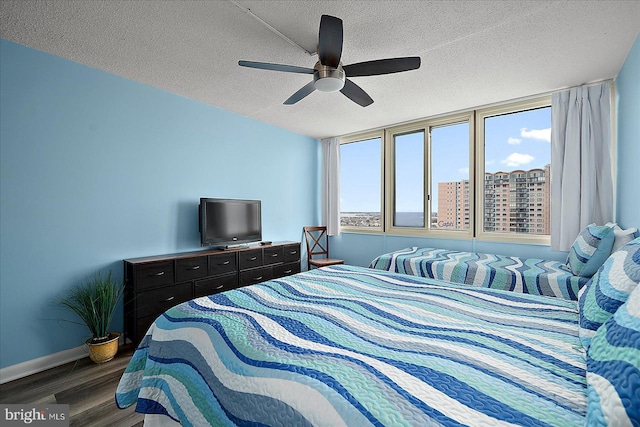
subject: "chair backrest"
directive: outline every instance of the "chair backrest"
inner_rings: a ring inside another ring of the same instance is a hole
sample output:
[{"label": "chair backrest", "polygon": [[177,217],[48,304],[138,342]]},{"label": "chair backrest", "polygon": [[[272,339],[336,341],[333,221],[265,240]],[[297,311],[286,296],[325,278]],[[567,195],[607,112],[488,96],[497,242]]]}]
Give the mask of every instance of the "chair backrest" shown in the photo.
[{"label": "chair backrest", "polygon": [[308,258],[312,259],[314,255],[323,255],[328,258],[329,248],[329,243],[326,226],[309,226],[303,228],[305,236]]}]

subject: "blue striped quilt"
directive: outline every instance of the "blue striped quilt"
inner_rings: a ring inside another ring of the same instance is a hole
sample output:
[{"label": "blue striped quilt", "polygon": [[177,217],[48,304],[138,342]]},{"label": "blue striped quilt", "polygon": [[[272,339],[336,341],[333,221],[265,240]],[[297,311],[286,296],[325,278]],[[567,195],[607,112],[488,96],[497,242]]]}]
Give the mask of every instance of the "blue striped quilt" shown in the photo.
[{"label": "blue striped quilt", "polygon": [[115,399],[121,408],[137,404],[137,412],[166,414],[184,426],[433,426],[583,426],[585,418],[586,399],[585,356],[578,337],[578,313],[574,301],[494,290],[453,285],[433,280],[350,266],[332,266],[192,300],[170,309],[156,320],[134,354],[118,386]]},{"label": "blue striped quilt", "polygon": [[377,256],[370,264],[371,268],[437,279],[455,283],[514,291],[538,295],[550,296],[573,300],[577,300],[578,290],[588,282],[589,277],[574,276],[568,266],[560,262],[540,259],[527,259],[501,255],[454,251],[441,249],[412,247]]}]

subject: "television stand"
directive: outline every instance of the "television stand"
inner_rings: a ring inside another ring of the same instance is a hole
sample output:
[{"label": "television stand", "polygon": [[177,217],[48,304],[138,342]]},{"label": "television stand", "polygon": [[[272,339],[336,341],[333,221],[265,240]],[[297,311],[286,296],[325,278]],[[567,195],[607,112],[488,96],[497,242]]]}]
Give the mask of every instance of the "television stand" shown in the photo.
[{"label": "television stand", "polygon": [[138,344],[153,321],[166,310],[176,304],[192,299],[301,272],[300,251],[300,242],[275,242],[269,246],[205,250],[144,257],[124,260],[124,278],[125,284],[124,307],[124,321],[125,337]]}]

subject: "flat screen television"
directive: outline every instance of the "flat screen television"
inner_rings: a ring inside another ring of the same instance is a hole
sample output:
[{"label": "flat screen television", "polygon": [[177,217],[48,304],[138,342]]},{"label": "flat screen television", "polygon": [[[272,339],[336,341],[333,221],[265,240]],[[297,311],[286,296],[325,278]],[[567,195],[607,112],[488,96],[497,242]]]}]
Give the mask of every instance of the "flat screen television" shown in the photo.
[{"label": "flat screen television", "polygon": [[220,199],[216,198],[201,198],[199,208],[200,231],[201,237],[201,246],[231,247],[262,240],[261,205],[261,200]]}]

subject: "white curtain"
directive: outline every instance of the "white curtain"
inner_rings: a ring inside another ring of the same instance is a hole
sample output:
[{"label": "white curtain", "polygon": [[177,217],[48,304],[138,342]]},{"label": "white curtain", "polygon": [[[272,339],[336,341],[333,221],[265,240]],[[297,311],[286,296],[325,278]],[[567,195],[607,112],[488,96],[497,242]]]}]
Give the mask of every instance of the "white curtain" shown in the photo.
[{"label": "white curtain", "polygon": [[339,180],[340,172],[339,168],[340,164],[340,139],[336,137],[322,140],[322,155],[323,159],[322,174],[322,223],[327,226],[327,234],[331,236],[339,235],[340,229],[340,223],[339,216],[340,208],[339,204],[340,196],[340,189]]},{"label": "white curtain", "polygon": [[613,180],[611,162],[611,127],[610,82],[596,85],[576,87],[552,95],[551,156],[551,250],[568,251],[582,229],[590,223],[602,225],[613,220]]}]

